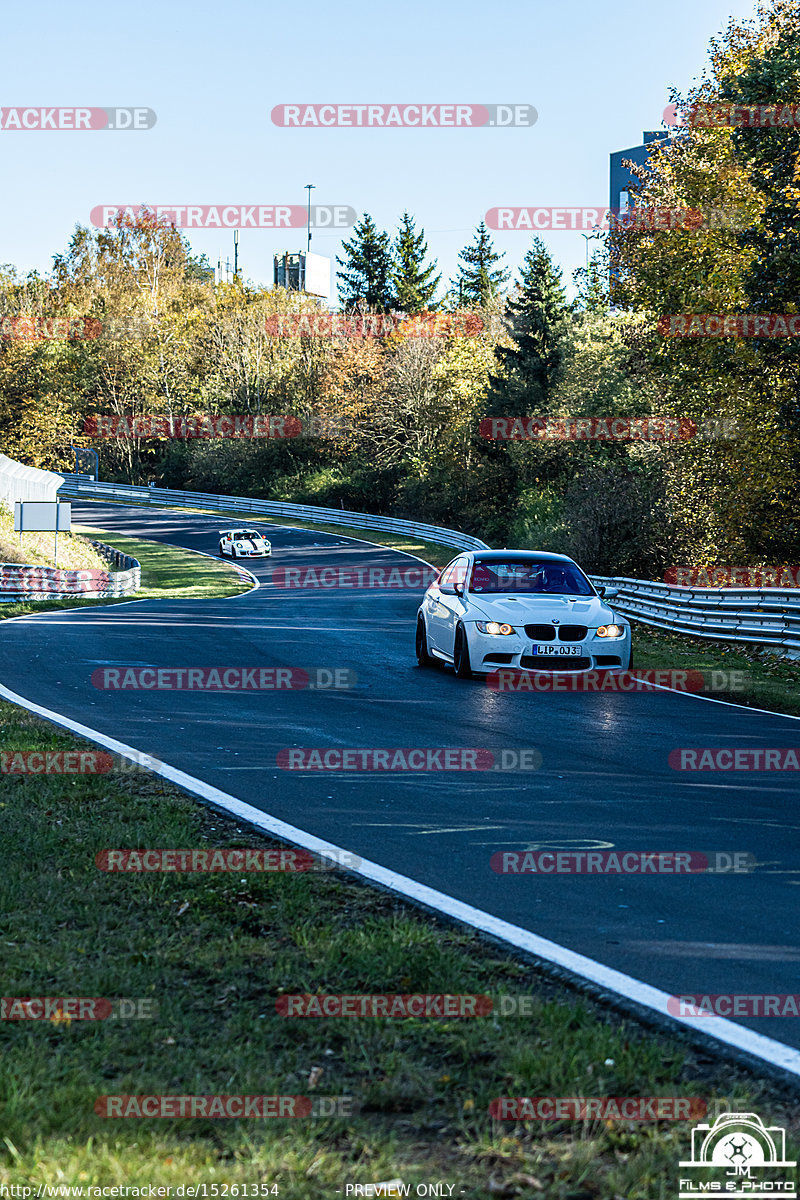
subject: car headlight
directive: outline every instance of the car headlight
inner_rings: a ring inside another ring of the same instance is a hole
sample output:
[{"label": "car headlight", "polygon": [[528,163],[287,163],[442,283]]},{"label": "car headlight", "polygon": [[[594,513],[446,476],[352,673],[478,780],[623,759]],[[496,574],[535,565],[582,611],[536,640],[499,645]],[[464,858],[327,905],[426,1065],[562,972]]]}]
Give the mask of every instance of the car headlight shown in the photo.
[{"label": "car headlight", "polygon": [[623,627],[616,624],[611,624],[607,625],[601,626],[596,631],[598,637],[610,637],[615,638],[624,636],[625,630]]},{"label": "car headlight", "polygon": [[482,633],[492,635],[509,635],[517,633],[514,627],[504,623],[490,622],[482,622],[478,621],[476,624],[477,629]]}]

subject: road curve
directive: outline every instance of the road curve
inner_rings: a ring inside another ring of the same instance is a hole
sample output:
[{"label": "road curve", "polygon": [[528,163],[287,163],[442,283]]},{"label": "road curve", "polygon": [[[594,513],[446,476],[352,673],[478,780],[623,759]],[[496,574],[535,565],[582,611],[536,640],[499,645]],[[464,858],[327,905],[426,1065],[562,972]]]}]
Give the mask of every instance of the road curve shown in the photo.
[{"label": "road curve", "polygon": [[[274,558],[247,563],[262,585],[243,596],[211,601],[149,601],[40,615],[0,623],[3,685],[29,700],[137,748],[283,821],[671,994],[800,994],[800,947],[797,921],[800,850],[796,773],[677,773],[667,763],[676,747],[786,747],[800,744],[798,721],[669,692],[638,694],[497,694],[478,681],[461,683],[447,670],[420,671],[413,657],[414,618],[421,589],[296,590],[272,585],[272,571],[279,567],[414,566],[412,558],[353,539],[255,521],[273,542]],[[745,875],[499,875],[489,867],[495,851],[605,849],[620,851],[738,851],[754,854],[759,866]],[[346,669],[358,676],[355,688],[341,691],[105,691],[92,686],[91,675],[101,665]],[[277,766],[280,751],[294,748],[453,747],[541,752],[539,771],[299,773]],[[227,518],[75,501],[74,522],[214,553]],[[737,1023],[791,1047],[800,1047],[800,1017],[732,1017]]]}]

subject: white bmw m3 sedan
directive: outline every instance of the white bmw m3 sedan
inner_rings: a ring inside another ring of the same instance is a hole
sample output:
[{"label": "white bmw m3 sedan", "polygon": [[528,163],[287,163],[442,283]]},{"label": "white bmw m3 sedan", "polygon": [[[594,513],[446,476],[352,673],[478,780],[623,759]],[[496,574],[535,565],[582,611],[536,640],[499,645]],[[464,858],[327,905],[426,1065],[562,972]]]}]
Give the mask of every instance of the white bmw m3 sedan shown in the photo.
[{"label": "white bmw m3 sedan", "polygon": [[459,678],[495,672],[503,666],[535,671],[585,671],[595,669],[632,669],[631,623],[609,605],[616,589],[596,589],[574,561],[565,555],[523,550],[484,550],[459,554],[427,589],[417,615],[416,652],[420,667],[436,661],[452,664]]}]

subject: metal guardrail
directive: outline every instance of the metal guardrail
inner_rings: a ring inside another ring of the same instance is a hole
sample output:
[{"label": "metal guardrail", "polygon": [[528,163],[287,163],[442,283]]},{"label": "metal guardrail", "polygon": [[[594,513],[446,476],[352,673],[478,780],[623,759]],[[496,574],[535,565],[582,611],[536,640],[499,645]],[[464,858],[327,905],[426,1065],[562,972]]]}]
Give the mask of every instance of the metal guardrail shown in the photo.
[{"label": "metal guardrail", "polygon": [[141,565],[137,559],[101,542],[92,540],[90,543],[97,553],[116,569],[109,573],[109,589],[104,594],[108,596],[126,595],[133,594],[141,588]]},{"label": "metal guardrail", "polygon": [[625,615],[645,624],[710,640],[764,645],[778,648],[791,658],[800,657],[800,589],[756,588],[703,588],[676,586],[624,577],[591,576],[591,580],[597,586],[604,585],[619,588],[612,605]]},{"label": "metal guardrail", "polygon": [[72,570],[33,564],[0,564],[0,601],[37,601],[52,598],[80,597],[85,598],[106,598],[133,594],[141,587],[141,569],[139,561],[99,541],[91,541],[91,545],[110,565],[119,569],[105,571],[97,568]]},{"label": "metal guardrail", "polygon": [[217,495],[169,489],[97,482],[86,476],[64,474],[64,483],[59,489],[59,498],[87,498],[121,500],[131,503],[152,504],[162,507],[204,508],[220,512],[246,513],[255,516],[283,517],[398,533],[439,543],[461,550],[487,549],[486,543],[462,532],[402,519],[329,508],[301,505],[243,497]]}]

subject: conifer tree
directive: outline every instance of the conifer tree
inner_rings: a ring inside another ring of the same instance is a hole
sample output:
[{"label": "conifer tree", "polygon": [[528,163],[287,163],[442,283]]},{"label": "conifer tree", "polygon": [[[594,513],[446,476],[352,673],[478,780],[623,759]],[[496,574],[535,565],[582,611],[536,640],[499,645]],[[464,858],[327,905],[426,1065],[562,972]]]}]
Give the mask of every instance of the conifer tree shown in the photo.
[{"label": "conifer tree", "polygon": [[485,308],[499,295],[500,290],[510,277],[510,272],[502,267],[494,267],[505,255],[496,252],[483,219],[477,228],[474,241],[460,252],[458,273],[451,286],[451,294],[459,308],[473,306]]},{"label": "conifer tree", "polygon": [[514,345],[495,347],[495,355],[499,366],[503,368],[502,376],[491,376],[490,407],[495,411],[503,410],[512,413],[525,410],[533,414],[546,409],[549,396],[556,381],[563,356],[564,336],[567,332],[570,309],[564,293],[561,269],[555,266],[543,242],[536,236],[520,270],[520,278],[514,294],[506,303],[505,321]]},{"label": "conifer tree", "polygon": [[391,282],[392,260],[390,239],[386,232],[378,230],[370,215],[365,213],[361,221],[355,225],[353,238],[348,242],[342,242],[346,257],[335,260],[343,270],[337,271],[338,289],[342,305],[346,309],[351,309],[360,302],[364,303],[369,311],[386,313],[394,307],[394,299]]},{"label": "conifer tree", "polygon": [[414,221],[408,212],[404,212],[399,230],[393,246],[394,258],[392,281],[395,297],[400,311],[411,314],[433,310],[438,306],[432,301],[441,280],[441,274],[432,278],[437,265],[435,260],[426,266],[425,261],[428,251],[423,229],[416,235]]}]

